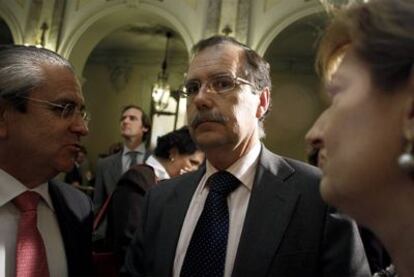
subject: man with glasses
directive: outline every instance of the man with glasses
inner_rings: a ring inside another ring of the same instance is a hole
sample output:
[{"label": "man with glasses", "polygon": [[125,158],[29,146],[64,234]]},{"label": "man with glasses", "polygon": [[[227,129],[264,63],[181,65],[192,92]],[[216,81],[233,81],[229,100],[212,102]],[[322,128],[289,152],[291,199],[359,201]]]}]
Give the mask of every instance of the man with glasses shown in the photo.
[{"label": "man with glasses", "polygon": [[124,267],[126,275],[135,276],[334,276],[369,276],[369,270],[361,242],[354,222],[334,213],[320,198],[318,188],[320,173],[317,169],[301,162],[279,156],[269,151],[260,141],[264,134],[263,122],[271,104],[269,66],[257,53],[230,37],[214,36],[198,43],[194,48],[194,55],[188,69],[183,95],[187,97],[187,112],[191,135],[206,155],[206,166],[197,171],[170,180],[147,192],[144,205],[142,222],[129,249]]},{"label": "man with glasses", "polygon": [[91,238],[93,217],[91,200],[83,193],[67,184],[52,180],[58,173],[70,171],[74,165],[74,160],[81,147],[81,137],[87,135],[89,116],[86,110],[79,82],[70,63],[60,56],[49,50],[23,46],[0,46],[0,235],[0,276],[91,276]]}]

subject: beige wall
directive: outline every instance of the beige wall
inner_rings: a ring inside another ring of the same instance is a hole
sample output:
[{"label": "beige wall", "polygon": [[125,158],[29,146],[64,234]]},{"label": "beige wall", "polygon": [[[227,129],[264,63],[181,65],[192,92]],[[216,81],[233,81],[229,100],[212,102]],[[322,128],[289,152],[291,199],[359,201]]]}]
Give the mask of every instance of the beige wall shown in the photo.
[{"label": "beige wall", "polygon": [[319,82],[317,78],[314,74],[287,72],[272,72],[272,82],[273,86],[272,93],[272,109],[265,122],[266,137],[263,141],[268,148],[281,155],[290,157],[306,161],[304,136],[309,128],[323,108],[323,104],[320,99],[319,94]]}]

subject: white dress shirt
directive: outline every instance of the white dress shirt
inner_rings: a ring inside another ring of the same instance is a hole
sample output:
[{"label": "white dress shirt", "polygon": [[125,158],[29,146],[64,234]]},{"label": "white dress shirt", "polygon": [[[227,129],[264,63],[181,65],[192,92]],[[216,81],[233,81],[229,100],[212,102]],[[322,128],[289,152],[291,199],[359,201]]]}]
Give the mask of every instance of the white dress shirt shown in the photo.
[{"label": "white dress shirt", "polygon": [[154,169],[154,173],[158,181],[159,180],[170,179],[170,176],[163,165],[158,161],[154,155],[152,155],[148,157],[148,159],[144,163],[150,166]]},{"label": "white dress shirt", "polygon": [[[20,194],[28,190],[22,183],[1,169],[0,170],[0,277],[15,277],[15,263],[17,231],[20,217],[20,212],[11,201]],[[64,277],[68,275],[65,251],[64,246],[59,227],[48,189],[48,184],[45,183],[31,190],[40,194],[41,196],[37,210],[37,225],[45,245],[50,277]]]},{"label": "white dress shirt", "polygon": [[145,152],[146,148],[144,143],[141,143],[138,147],[134,149],[130,149],[124,145],[123,147],[122,158],[122,174],[126,172],[129,169],[131,161],[131,157],[129,154],[129,152],[138,152],[137,155],[137,164],[140,164],[144,162]]},{"label": "white dress shirt", "polygon": [[[229,231],[227,249],[225,264],[225,272],[224,276],[231,276],[242,230],[249,201],[250,197],[259,156],[261,148],[261,144],[257,143],[252,149],[228,168],[226,170],[240,180],[241,185],[229,195],[227,199],[229,210]],[[173,277],[179,277],[182,265],[193,233],[198,220],[202,212],[209,190],[206,184],[207,179],[218,170],[207,161],[206,166],[206,173],[202,178],[194,194],[188,209],[183,224],[176,250],[173,272]]]}]

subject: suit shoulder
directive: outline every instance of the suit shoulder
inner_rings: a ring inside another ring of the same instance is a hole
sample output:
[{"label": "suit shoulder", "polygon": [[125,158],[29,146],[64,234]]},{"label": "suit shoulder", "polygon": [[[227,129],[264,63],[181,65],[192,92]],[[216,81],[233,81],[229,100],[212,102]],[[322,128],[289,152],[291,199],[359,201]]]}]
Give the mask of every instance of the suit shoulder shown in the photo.
[{"label": "suit shoulder", "polygon": [[111,155],[101,158],[100,157],[97,161],[97,167],[100,166],[105,166],[115,160],[121,158],[121,154],[122,153],[118,152]]},{"label": "suit shoulder", "polygon": [[282,180],[284,184],[291,188],[294,188],[299,191],[313,197],[320,198],[319,190],[319,186],[321,174],[320,170],[318,168],[297,160],[285,157],[282,157],[276,154],[267,152],[264,162],[270,172]]},{"label": "suit shoulder", "polygon": [[78,211],[84,213],[89,214],[92,210],[92,202],[90,198],[86,194],[82,192],[70,185],[66,183],[57,180],[53,180],[49,182],[49,191],[55,206],[58,200],[60,205],[67,205],[70,209]]},{"label": "suit shoulder", "polygon": [[282,158],[293,168],[297,171],[310,177],[320,179],[321,175],[321,170],[316,167],[308,164],[304,162],[289,158],[285,157]]},{"label": "suit shoulder", "polygon": [[196,187],[204,172],[204,169],[199,169],[199,170],[191,172],[185,174],[161,181],[155,186],[150,189],[151,193],[156,194],[164,195],[168,195],[176,191],[177,189],[187,191],[187,188],[191,190]]}]

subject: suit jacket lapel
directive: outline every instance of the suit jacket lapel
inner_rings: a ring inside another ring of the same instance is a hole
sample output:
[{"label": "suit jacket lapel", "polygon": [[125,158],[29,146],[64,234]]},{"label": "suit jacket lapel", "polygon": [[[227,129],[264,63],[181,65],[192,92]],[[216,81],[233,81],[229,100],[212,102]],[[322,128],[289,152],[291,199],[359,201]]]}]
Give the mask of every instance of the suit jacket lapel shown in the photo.
[{"label": "suit jacket lapel", "polygon": [[76,246],[78,242],[76,239],[78,230],[74,230],[73,226],[75,225],[70,222],[71,220],[70,214],[67,210],[66,202],[64,198],[58,188],[58,185],[50,181],[49,184],[49,192],[54,207],[60,230],[65,249],[67,264],[69,275],[71,275],[72,270],[77,267],[77,262],[76,258],[78,253],[72,251],[74,245]]},{"label": "suit jacket lapel", "polygon": [[189,173],[184,176],[175,179],[176,182],[174,194],[171,199],[166,205],[164,214],[162,216],[160,227],[160,237],[163,238],[163,243],[159,243],[157,249],[157,253],[162,253],[162,255],[156,255],[156,262],[155,260],[156,267],[164,271],[159,273],[163,276],[170,276],[173,269],[173,267],[176,249],[183,223],[189,204],[201,178],[205,171],[205,167],[195,172]]},{"label": "suit jacket lapel", "polygon": [[122,150],[115,156],[114,157],[113,161],[112,159],[111,173],[113,180],[115,183],[119,180],[122,174],[122,157],[123,153]]},{"label": "suit jacket lapel", "polygon": [[299,193],[284,183],[285,179],[294,173],[294,169],[287,164],[282,158],[270,152],[263,146],[259,164],[257,170],[250,200],[238,248],[232,276],[248,276],[249,272],[253,272],[258,276],[265,276],[268,269],[282,239],[284,233],[289,223],[299,196]]}]

